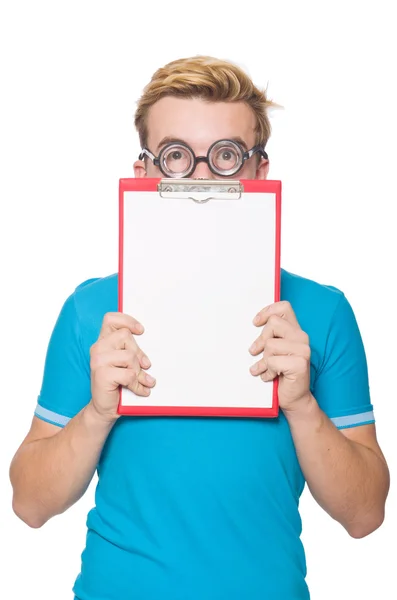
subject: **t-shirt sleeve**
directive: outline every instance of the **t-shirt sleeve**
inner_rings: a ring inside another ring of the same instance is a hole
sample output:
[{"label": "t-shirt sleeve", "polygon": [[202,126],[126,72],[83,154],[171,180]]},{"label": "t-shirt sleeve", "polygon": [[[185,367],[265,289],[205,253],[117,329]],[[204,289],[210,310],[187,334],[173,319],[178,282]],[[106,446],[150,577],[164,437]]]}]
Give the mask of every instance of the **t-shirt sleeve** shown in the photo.
[{"label": "t-shirt sleeve", "polygon": [[316,378],[314,386],[314,395],[321,408],[339,429],[367,424],[375,422],[370,396],[367,362],[363,342],[355,316],[351,307],[345,296],[341,295],[331,321],[325,345],[324,357]]},{"label": "t-shirt sleeve", "polygon": [[46,355],[42,385],[35,412],[35,416],[43,420],[63,428],[91,399],[91,387],[89,357],[83,348],[82,335],[81,329],[76,308],[75,294],[72,294],[65,302],[58,317],[51,335]]}]

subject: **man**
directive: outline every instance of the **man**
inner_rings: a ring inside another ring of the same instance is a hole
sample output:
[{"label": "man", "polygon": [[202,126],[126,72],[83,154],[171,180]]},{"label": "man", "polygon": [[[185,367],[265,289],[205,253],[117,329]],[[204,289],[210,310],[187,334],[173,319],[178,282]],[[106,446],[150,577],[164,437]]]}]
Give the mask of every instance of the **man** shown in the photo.
[{"label": "man", "polygon": [[[15,455],[11,468],[15,513],[31,527],[41,527],[49,518],[66,510],[82,496],[98,468],[96,507],[89,512],[87,541],[74,591],[79,600],[158,600],[163,597],[172,600],[303,600],[309,598],[304,552],[300,540],[301,524],[297,505],[306,480],[316,501],[355,538],[366,536],[382,524],[389,483],[388,467],[377,442],[364,349],[353,311],[342,292],[282,270],[281,302],[261,309],[255,320],[259,334],[250,351],[253,357],[252,376],[270,381],[279,375],[280,416],[275,419],[153,418],[117,417],[118,386],[127,386],[138,395],[148,396],[156,381],[146,373],[151,360],[136,343],[144,328],[130,315],[117,313],[117,275],[93,279],[80,284],[64,303],[49,343],[41,392],[30,432]],[[207,56],[175,61],[158,70],[146,88],[137,108],[136,121],[143,152],[134,167],[136,177],[188,176],[196,178],[230,177],[266,179],[270,165],[265,149],[270,133],[267,109],[272,104],[237,66]]]}]

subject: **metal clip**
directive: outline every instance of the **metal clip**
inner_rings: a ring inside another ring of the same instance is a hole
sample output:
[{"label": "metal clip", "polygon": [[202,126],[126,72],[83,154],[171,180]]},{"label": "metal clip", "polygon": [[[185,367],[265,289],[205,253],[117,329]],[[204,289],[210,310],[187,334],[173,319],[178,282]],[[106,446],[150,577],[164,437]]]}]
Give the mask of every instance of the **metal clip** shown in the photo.
[{"label": "metal clip", "polygon": [[168,198],[183,198],[190,199],[197,203],[201,204],[205,203],[214,198],[219,199],[240,199],[244,190],[241,182],[229,180],[228,181],[220,180],[194,179],[178,179],[166,178],[161,180],[158,185],[158,190],[161,197]]}]

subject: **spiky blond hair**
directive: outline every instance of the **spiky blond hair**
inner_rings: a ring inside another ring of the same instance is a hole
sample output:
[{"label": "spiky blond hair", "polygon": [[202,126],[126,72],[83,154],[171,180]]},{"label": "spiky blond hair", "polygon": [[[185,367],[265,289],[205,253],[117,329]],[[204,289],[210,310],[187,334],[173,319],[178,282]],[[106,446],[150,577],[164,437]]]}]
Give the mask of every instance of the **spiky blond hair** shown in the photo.
[{"label": "spiky blond hair", "polygon": [[267,90],[259,90],[253,83],[249,76],[239,67],[233,63],[208,56],[197,56],[195,57],[179,59],[171,62],[156,71],[144,89],[135,114],[135,126],[139,135],[141,146],[146,146],[148,137],[147,120],[149,109],[160,99],[167,96],[172,96],[182,98],[199,98],[214,102],[218,101],[229,102],[243,101],[250,106],[256,116],[256,144],[261,144],[264,148],[271,134],[271,128],[268,116],[268,108],[280,106],[267,98]]}]

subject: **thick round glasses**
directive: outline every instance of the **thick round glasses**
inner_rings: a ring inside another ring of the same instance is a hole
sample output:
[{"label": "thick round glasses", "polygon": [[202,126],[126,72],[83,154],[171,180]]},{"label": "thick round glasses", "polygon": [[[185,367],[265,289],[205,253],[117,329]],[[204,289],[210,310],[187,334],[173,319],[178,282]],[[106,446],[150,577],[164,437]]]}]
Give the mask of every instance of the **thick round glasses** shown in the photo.
[{"label": "thick round glasses", "polygon": [[246,160],[252,157],[255,153],[259,153],[263,158],[268,159],[268,155],[261,146],[257,145],[247,152],[239,142],[226,139],[217,141],[210,146],[206,156],[200,156],[196,157],[193,151],[188,145],[181,142],[171,142],[164,146],[156,158],[148,148],[143,148],[138,160],[143,160],[145,156],[151,159],[154,165],[158,167],[165,177],[174,178],[180,178],[189,177],[194,171],[199,162],[206,162],[211,172],[219,176],[228,177],[235,175],[241,170]]}]

